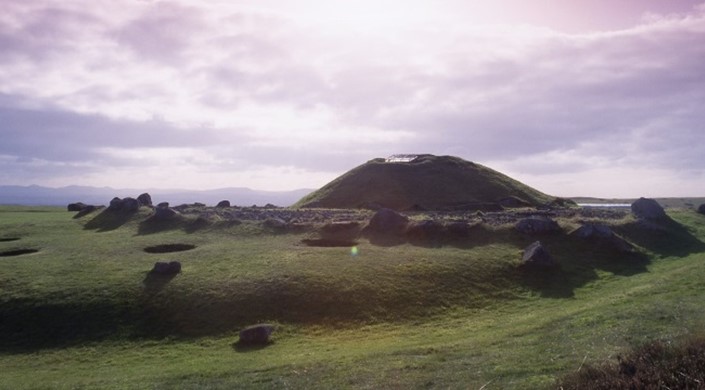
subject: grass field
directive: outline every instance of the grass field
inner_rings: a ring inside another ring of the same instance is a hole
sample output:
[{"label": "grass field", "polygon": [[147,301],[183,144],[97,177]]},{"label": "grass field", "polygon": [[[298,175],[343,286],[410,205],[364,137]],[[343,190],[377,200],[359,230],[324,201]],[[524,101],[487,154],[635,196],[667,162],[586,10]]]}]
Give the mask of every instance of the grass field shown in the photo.
[{"label": "grass field", "polygon": [[[518,234],[509,226],[477,226],[463,245],[426,248],[407,244],[382,248],[362,241],[354,257],[349,248],[319,248],[302,245],[303,234],[271,234],[251,224],[187,232],[179,229],[146,234],[138,222],[150,213],[145,209],[129,220],[95,222],[93,214],[79,219],[57,208],[0,207],[0,253],[31,249],[38,252],[0,258],[0,389],[248,388],[556,388],[556,379],[590,364],[612,361],[629,349],[652,340],[675,340],[701,333],[705,318],[702,308],[705,271],[705,217],[688,210],[670,210],[671,221],[662,232],[643,228],[630,217],[612,222],[614,230],[638,246],[639,253],[627,256],[562,234],[540,238],[562,265],[560,271],[528,273],[518,267],[522,249],[537,238]],[[235,344],[239,328],[265,320],[278,326],[271,345],[261,348],[244,348]],[[183,272],[172,279],[153,279],[147,275],[155,261],[180,260]],[[150,255],[143,250],[151,245],[194,244],[194,250]],[[559,220],[565,232],[578,225],[576,220]]]}]

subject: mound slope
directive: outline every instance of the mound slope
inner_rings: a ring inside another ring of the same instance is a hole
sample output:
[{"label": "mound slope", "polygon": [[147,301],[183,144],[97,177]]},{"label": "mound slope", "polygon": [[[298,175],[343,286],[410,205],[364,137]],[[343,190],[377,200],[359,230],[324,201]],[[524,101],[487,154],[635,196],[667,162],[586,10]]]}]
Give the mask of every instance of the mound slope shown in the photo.
[{"label": "mound slope", "polygon": [[384,207],[399,210],[412,210],[417,209],[430,210],[479,209],[497,206],[508,198],[515,198],[529,205],[535,206],[550,203],[554,198],[490,168],[452,156],[419,155],[415,160],[408,162],[389,162],[381,158],[374,159],[349,171],[318,190],[301,199],[293,207],[318,208],[371,208]]}]

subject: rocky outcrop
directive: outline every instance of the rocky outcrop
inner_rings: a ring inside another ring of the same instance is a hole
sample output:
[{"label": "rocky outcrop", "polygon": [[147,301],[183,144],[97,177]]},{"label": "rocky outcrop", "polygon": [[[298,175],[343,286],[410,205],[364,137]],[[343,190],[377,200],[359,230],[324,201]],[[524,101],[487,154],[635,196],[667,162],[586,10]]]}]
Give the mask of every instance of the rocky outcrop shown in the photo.
[{"label": "rocky outcrop", "polygon": [[556,267],[558,264],[543,245],[542,245],[540,241],[536,241],[524,249],[522,260],[522,265],[530,267],[547,268]]},{"label": "rocky outcrop", "polygon": [[542,234],[555,233],[560,231],[560,227],[557,222],[546,216],[533,216],[519,220],[515,225],[515,229],[526,234]]},{"label": "rocky outcrop", "polygon": [[216,206],[216,208],[227,208],[231,207],[231,204],[229,200],[221,200]]},{"label": "rocky outcrop", "polygon": [[705,215],[705,204],[701,204],[698,208],[698,213],[703,214]]},{"label": "rocky outcrop", "polygon": [[109,211],[115,212],[130,213],[139,211],[140,204],[138,200],[130,197],[122,198],[116,197],[111,200],[109,207],[106,209]]},{"label": "rocky outcrop", "polygon": [[75,203],[71,203],[67,205],[67,211],[72,212],[78,212],[83,211],[86,207],[90,207],[87,205],[81,202],[77,202]]},{"label": "rocky outcrop", "polygon": [[144,194],[140,194],[137,198],[137,200],[140,204],[142,206],[152,207],[153,205],[152,200],[150,194],[146,193],[142,193]]},{"label": "rocky outcrop", "polygon": [[158,207],[154,209],[154,214],[151,216],[156,220],[164,220],[172,218],[178,214],[178,212],[168,207]]},{"label": "rocky outcrop", "polygon": [[644,198],[643,197],[632,203],[631,208],[633,214],[639,218],[643,219],[652,220],[657,220],[666,218],[667,216],[662,206],[656,202],[654,199]]}]

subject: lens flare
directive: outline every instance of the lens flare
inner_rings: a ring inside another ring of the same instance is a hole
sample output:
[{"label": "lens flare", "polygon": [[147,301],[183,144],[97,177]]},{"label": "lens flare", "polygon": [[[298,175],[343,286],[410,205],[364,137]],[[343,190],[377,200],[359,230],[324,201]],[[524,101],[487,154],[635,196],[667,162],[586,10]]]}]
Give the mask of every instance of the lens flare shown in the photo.
[{"label": "lens flare", "polygon": [[357,256],[359,251],[357,246],[352,246],[350,252],[352,257],[353,256]]}]

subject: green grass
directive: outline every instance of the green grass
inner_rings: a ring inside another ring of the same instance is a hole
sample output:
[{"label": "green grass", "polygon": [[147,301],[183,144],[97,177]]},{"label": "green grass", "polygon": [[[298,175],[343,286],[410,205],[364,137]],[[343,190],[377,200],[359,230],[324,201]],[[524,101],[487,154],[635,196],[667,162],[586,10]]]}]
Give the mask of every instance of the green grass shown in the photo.
[{"label": "green grass", "polygon": [[[476,227],[463,245],[429,248],[407,245],[380,248],[363,241],[356,257],[346,248],[314,248],[299,244],[304,235],[269,235],[252,223],[189,233],[181,229],[141,235],[139,221],[147,215],[146,211],[129,220],[92,226],[93,214],[77,220],[61,209],[0,207],[0,237],[20,237],[15,241],[0,241],[0,251],[29,247],[41,250],[34,254],[0,258],[0,368],[0,389],[42,388],[481,388],[552,388],[561,375],[575,371],[583,365],[614,361],[617,355],[651,340],[674,340],[699,330],[704,325],[702,281],[705,277],[705,216],[686,211],[674,211],[667,232],[658,234],[640,229],[630,218],[613,222],[617,231],[640,246],[641,253],[627,258],[603,247],[593,247],[563,234],[540,238],[562,265],[561,271],[547,274],[522,272],[517,268],[522,248],[534,239],[516,233],[509,227]],[[242,349],[234,344],[241,326],[268,320],[278,325],[273,344],[261,349]],[[153,282],[146,275],[155,261],[179,260],[184,272],[170,280]],[[142,248],[167,243],[191,243],[198,248],[178,253],[148,254]],[[577,221],[561,220],[566,231]]]}]

